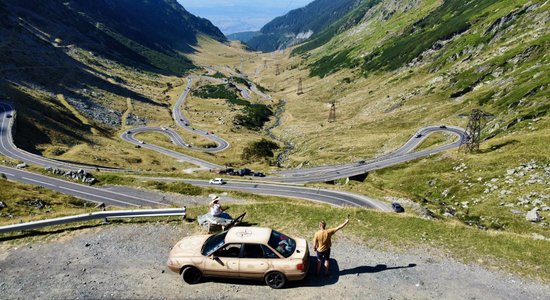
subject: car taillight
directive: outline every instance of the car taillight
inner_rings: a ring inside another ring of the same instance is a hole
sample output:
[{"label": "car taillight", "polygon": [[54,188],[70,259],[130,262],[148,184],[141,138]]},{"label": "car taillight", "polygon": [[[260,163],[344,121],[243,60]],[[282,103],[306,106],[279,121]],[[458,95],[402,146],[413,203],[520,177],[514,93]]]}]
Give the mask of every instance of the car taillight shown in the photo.
[{"label": "car taillight", "polygon": [[304,269],[304,265],[305,264],[301,263],[296,266],[297,268],[297,270],[303,271]]}]

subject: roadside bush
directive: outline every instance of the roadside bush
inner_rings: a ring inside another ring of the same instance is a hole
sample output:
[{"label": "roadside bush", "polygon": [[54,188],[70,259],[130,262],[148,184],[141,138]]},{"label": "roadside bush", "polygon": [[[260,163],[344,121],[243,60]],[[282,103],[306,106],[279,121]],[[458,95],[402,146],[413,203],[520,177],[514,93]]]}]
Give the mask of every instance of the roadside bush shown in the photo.
[{"label": "roadside bush", "polygon": [[265,159],[268,159],[274,157],[274,150],[279,149],[279,146],[274,142],[264,139],[256,142],[251,143],[246,147],[244,149],[241,158],[246,161]]}]

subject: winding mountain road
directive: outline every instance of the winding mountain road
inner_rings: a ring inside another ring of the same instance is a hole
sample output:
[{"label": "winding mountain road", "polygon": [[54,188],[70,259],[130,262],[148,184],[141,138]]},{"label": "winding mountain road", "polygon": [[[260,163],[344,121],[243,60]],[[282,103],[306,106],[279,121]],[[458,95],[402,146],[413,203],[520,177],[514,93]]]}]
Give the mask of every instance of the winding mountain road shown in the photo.
[{"label": "winding mountain road", "polygon": [[[393,152],[368,161],[336,165],[281,171],[272,176],[263,178],[264,183],[231,181],[219,188],[262,194],[304,199],[323,202],[338,206],[352,206],[365,207],[382,210],[391,210],[387,204],[363,196],[330,190],[306,188],[294,185],[271,184],[264,182],[294,183],[327,182],[342,178],[357,176],[368,172],[430,155],[457,147],[468,137],[462,128],[442,126],[423,127],[400,148]],[[194,164],[204,169],[222,169],[222,166],[175,151],[139,140],[136,135],[147,132],[154,132],[166,135],[175,145],[192,150],[216,153],[226,149],[231,145],[222,138],[210,132],[192,127],[190,121],[182,114],[181,109],[192,87],[194,78],[205,79],[224,83],[228,80],[204,76],[189,76],[187,84],[172,110],[173,119],[181,128],[215,142],[216,146],[209,148],[199,148],[185,142],[179,134],[171,129],[162,127],[139,127],[123,132],[119,137],[130,143],[184,161]],[[78,197],[86,200],[120,206],[157,206],[166,204],[112,192],[100,188],[96,188],[7,167],[0,167],[0,171],[12,180],[41,186]],[[0,153],[14,159],[39,166],[73,170],[81,169],[89,171],[126,171],[124,170],[84,165],[50,159],[21,150],[14,145],[12,133],[16,111],[11,104],[0,102]],[[413,151],[426,137],[435,132],[446,132],[457,136],[454,142],[422,151]],[[180,180],[198,186],[209,186],[208,181],[194,180]],[[150,180],[173,181],[177,180],[170,178],[156,178]]]},{"label": "winding mountain road", "polygon": [[16,112],[12,104],[4,102],[0,102],[0,153],[10,158],[24,162],[28,164],[32,164],[44,167],[48,167],[76,171],[82,169],[88,171],[125,171],[121,169],[98,166],[93,166],[51,159],[25,151],[19,148],[14,145],[12,132],[16,116]]}]

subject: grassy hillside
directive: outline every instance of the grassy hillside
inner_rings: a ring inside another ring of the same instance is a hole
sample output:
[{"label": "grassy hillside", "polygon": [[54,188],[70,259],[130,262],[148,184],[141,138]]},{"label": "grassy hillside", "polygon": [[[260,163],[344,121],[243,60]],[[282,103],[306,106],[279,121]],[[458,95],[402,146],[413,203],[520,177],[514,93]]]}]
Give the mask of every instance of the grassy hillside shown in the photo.
[{"label": "grassy hillside", "polygon": [[[548,211],[550,205],[548,191],[550,157],[545,149],[550,133],[548,114],[550,102],[548,41],[550,34],[548,23],[549,4],[543,1],[381,1],[362,4],[311,41],[294,49],[290,55],[279,53],[266,56],[267,68],[250,66],[248,74],[259,73],[255,78],[287,102],[280,126],[274,129],[275,134],[293,146],[285,163],[290,168],[356,161],[376,157],[398,148],[422,126],[444,124],[466,127],[471,109],[480,109],[488,114],[483,123],[481,151],[475,154],[463,154],[455,150],[369,174],[365,182],[352,182],[331,187],[375,196],[390,201],[401,201],[410,209],[428,217],[460,222],[481,229],[494,229],[549,238]],[[451,141],[453,137],[442,135],[426,142],[421,148]],[[526,221],[526,214],[536,208],[543,219],[539,222]],[[336,101],[336,122],[328,122],[330,103]],[[302,78],[304,94],[296,95],[298,78]],[[274,64],[280,64],[281,74],[275,75]]]},{"label": "grassy hillside", "polygon": [[154,153],[147,153],[128,146],[118,138],[118,131],[147,124],[164,125],[171,120],[170,106],[177,97],[184,82],[180,77],[196,68],[185,55],[190,55],[198,43],[198,35],[206,35],[217,41],[226,41],[222,33],[208,21],[191,15],[174,0],[135,1],[120,0],[110,1],[0,1],[0,100],[12,102],[18,110],[16,144],[29,151],[59,159],[98,165],[165,171],[185,166]]}]

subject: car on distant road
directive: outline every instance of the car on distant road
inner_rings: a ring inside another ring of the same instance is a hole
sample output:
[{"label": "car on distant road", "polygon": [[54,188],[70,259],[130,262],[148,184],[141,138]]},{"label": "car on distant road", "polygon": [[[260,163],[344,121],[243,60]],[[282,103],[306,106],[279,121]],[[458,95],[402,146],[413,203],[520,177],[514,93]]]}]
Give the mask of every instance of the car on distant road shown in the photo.
[{"label": "car on distant road", "polygon": [[252,171],[251,170],[247,168],[243,168],[238,171],[238,175],[241,176],[246,176],[251,175]]},{"label": "car on distant road", "polygon": [[358,165],[362,165],[366,164],[366,161],[364,160],[360,160],[359,162],[358,160]]},{"label": "car on distant road", "polygon": [[199,283],[203,277],[241,278],[262,280],[270,287],[276,289],[284,287],[287,282],[301,280],[306,277],[309,266],[309,253],[308,244],[305,239],[288,236],[270,228],[258,227],[233,227],[228,230],[216,234],[189,236],[182,239],[172,248],[167,261],[167,265],[170,270],[181,275],[184,281],[189,284]]},{"label": "car on distant road", "polygon": [[402,213],[404,212],[404,208],[398,203],[395,203],[395,202],[391,204],[392,206],[392,210],[393,208],[394,212],[398,213]]},{"label": "car on distant road", "polygon": [[137,141],[141,144],[145,144],[145,142],[141,140]]},{"label": "car on distant road", "polygon": [[212,178],[214,179],[210,179],[209,184],[222,185],[226,183],[224,180],[225,179],[219,178]]},{"label": "car on distant road", "polygon": [[129,134],[133,133],[130,131],[125,132],[128,134]]},{"label": "car on distant road", "polygon": [[161,127],[162,130],[167,131],[168,129],[169,128],[163,127]]},{"label": "car on distant road", "polygon": [[422,137],[422,135],[423,134],[419,133],[418,134],[417,133],[415,137],[418,138]]},{"label": "car on distant road", "polygon": [[439,127],[443,129],[447,128],[446,125],[440,125]]},{"label": "car on distant road", "polygon": [[264,173],[260,172],[252,172],[252,176],[257,177],[265,177],[266,175]]}]

